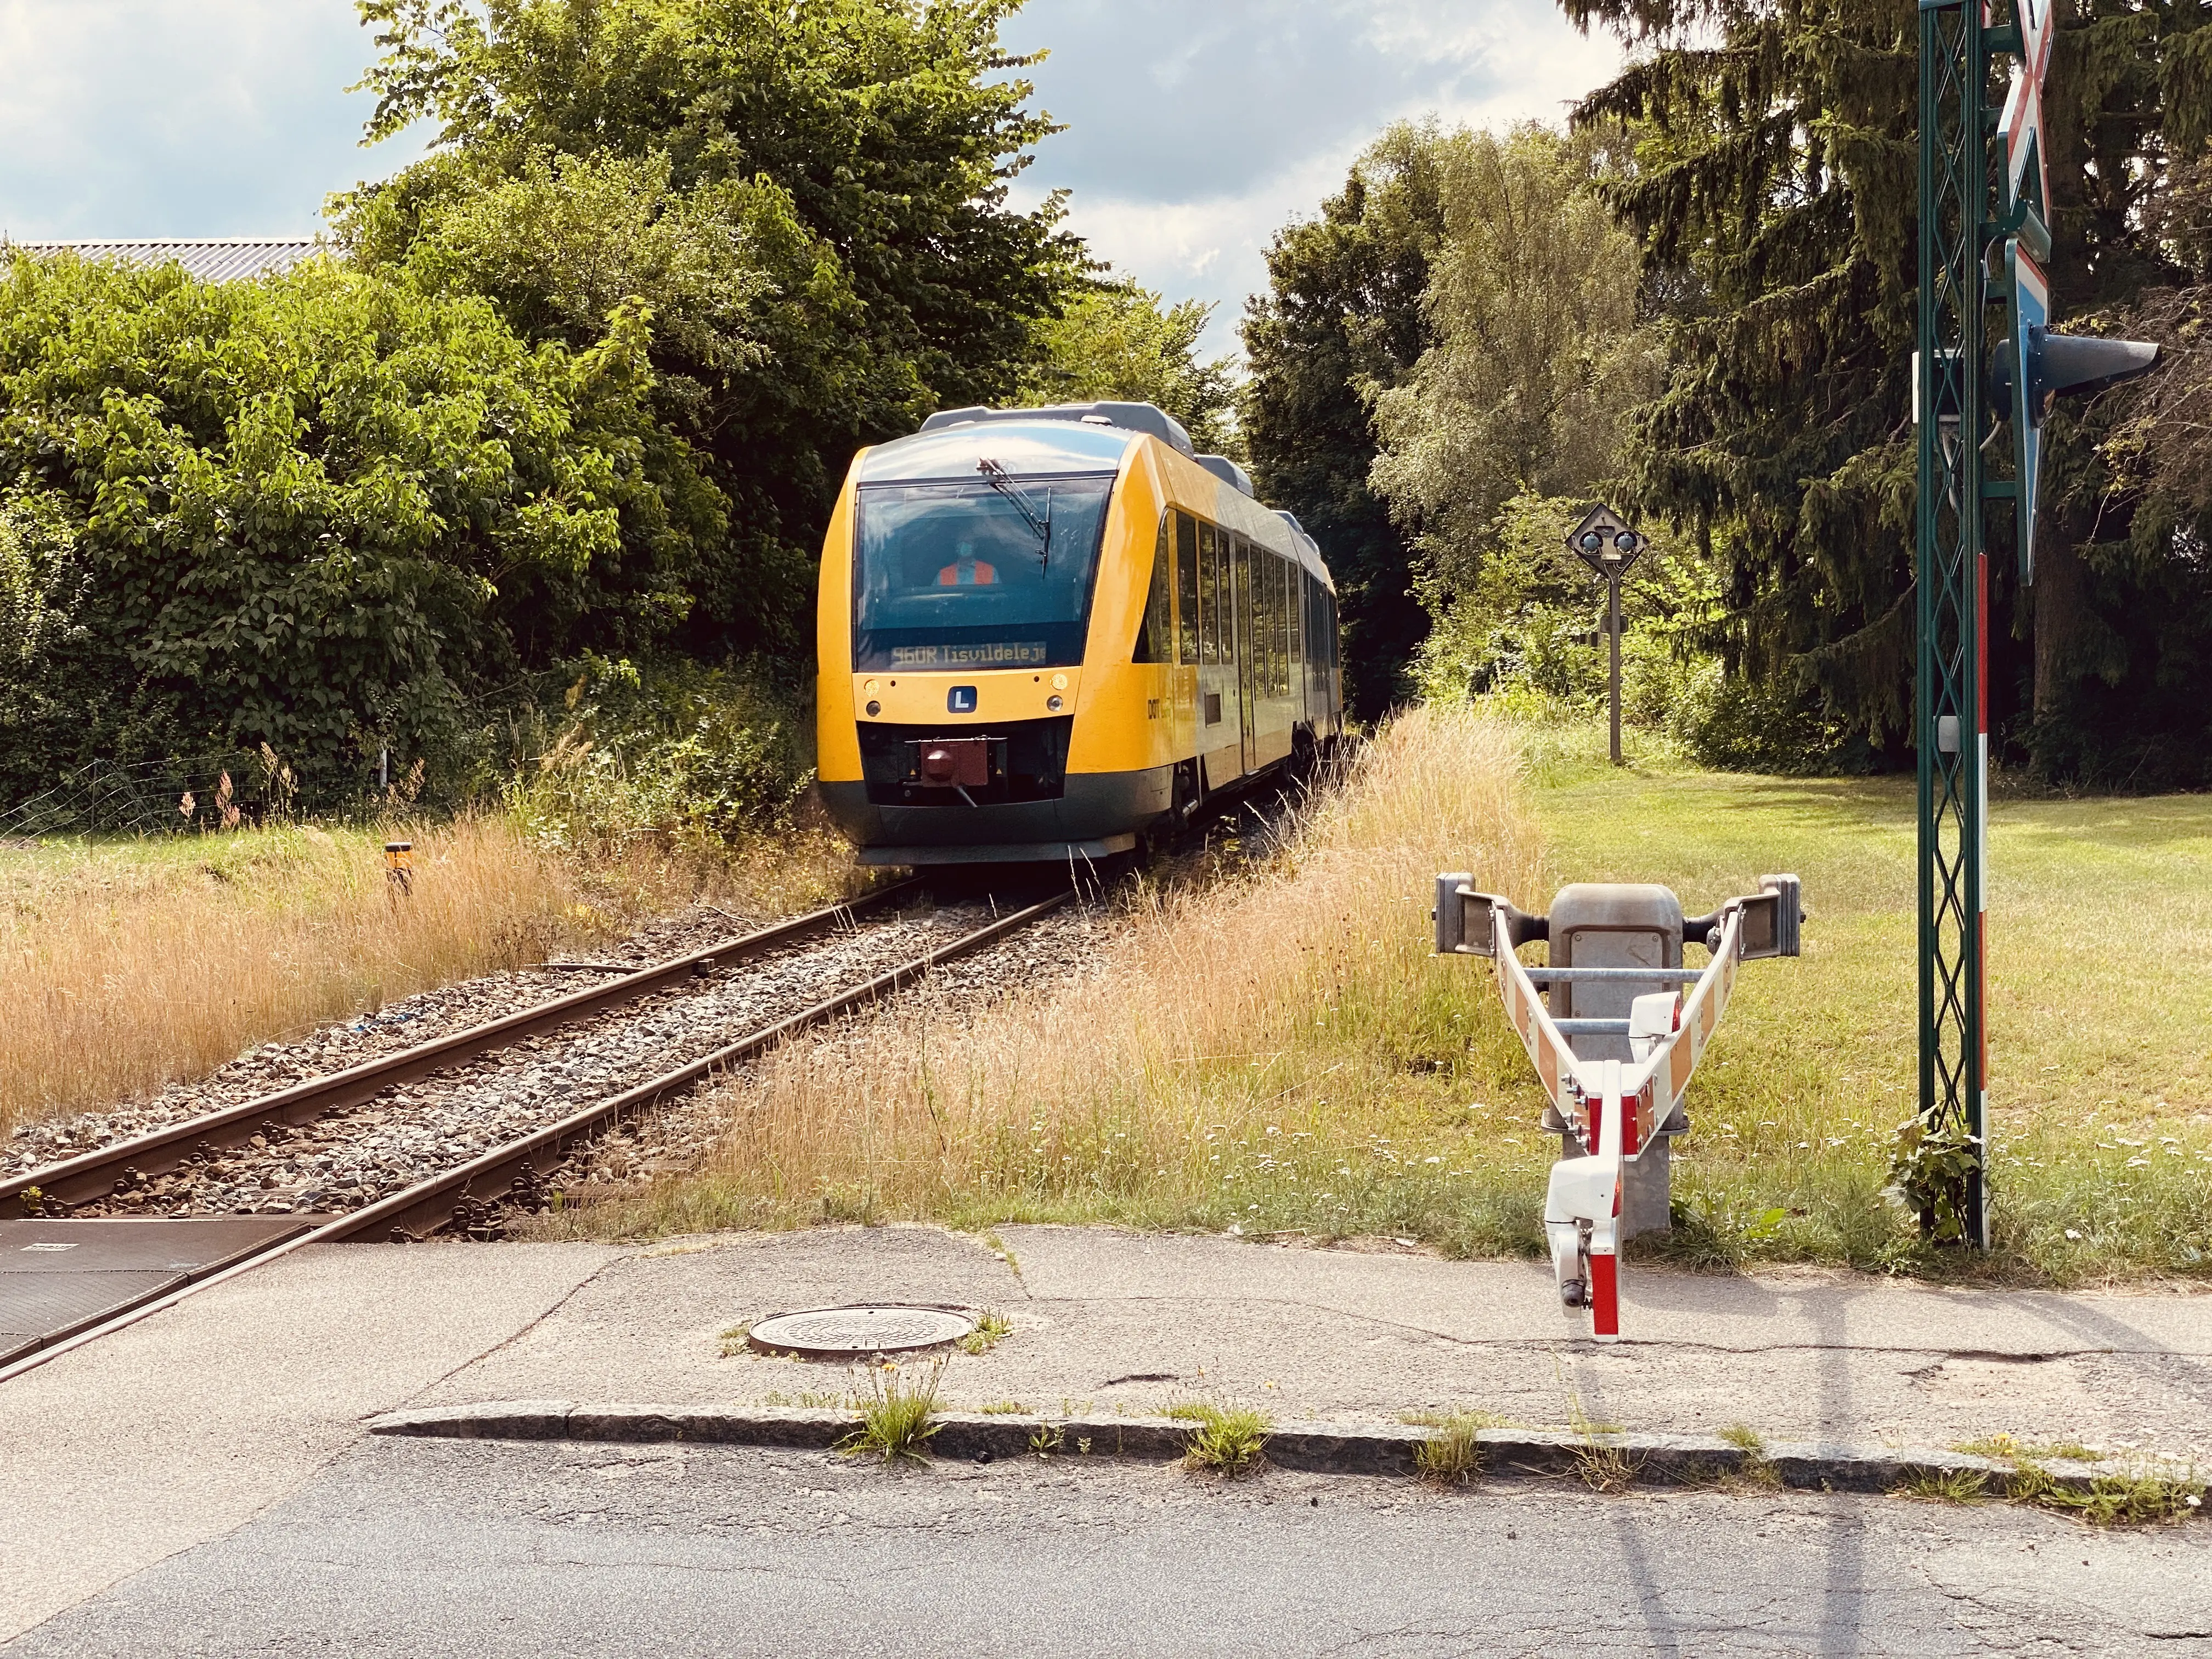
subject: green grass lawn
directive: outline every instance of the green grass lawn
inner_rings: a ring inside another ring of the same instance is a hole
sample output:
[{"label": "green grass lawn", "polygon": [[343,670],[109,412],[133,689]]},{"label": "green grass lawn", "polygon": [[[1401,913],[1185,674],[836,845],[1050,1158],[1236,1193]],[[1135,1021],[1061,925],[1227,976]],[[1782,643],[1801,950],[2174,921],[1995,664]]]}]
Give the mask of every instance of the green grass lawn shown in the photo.
[{"label": "green grass lawn", "polygon": [[[1914,1111],[1916,883],[1913,780],[1786,780],[1706,773],[1657,759],[1617,770],[1603,761],[1601,733],[1531,733],[1530,792],[1555,879],[1661,881],[1698,912],[1778,871],[1802,876],[1809,914],[1802,958],[1747,966],[1722,1032],[1689,1094],[1693,1133],[1678,1143],[1676,1189],[1692,1218],[1672,1249],[1693,1255],[1838,1260],[1861,1266],[1936,1264],[1898,1233],[1896,1212],[1880,1197],[1896,1127]],[[2002,793],[1990,823],[1990,1009],[1995,1271],[2060,1282],[2148,1273],[2206,1274],[2212,1237],[2212,796],[2069,799]]]}]

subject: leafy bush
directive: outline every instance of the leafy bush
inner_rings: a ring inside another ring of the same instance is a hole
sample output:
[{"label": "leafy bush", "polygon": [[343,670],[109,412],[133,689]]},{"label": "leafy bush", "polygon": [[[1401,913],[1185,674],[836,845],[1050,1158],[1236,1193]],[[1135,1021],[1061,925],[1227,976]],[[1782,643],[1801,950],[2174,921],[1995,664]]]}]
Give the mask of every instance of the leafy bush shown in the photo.
[{"label": "leafy bush", "polygon": [[369,276],[320,260],[261,283],[206,285],[173,267],[133,270],[62,257],[10,257],[0,273],[0,788],[18,798],[94,757],[125,760],[270,744],[294,769],[310,808],[362,792],[386,746],[403,770],[418,757],[440,766],[471,696],[579,650],[638,649],[682,618],[699,542],[721,522],[715,492],[647,478],[641,458],[653,445],[641,317],[625,313],[592,349],[526,346],[483,300],[427,293],[404,276]]},{"label": "leafy bush", "polygon": [[594,660],[568,690],[562,722],[506,787],[506,804],[530,833],[544,842],[584,853],[605,854],[642,841],[692,850],[710,850],[786,824],[813,779],[793,732],[802,726],[798,711],[782,707],[745,675],[676,661],[644,672],[629,662]]},{"label": "leafy bush", "polygon": [[[1427,698],[1498,697],[1536,700],[1576,714],[1597,714],[1607,705],[1610,651],[1604,632],[1605,589],[1564,546],[1565,533],[1585,512],[1584,501],[1524,494],[1514,497],[1493,521],[1480,554],[1462,551],[1449,588],[1441,574],[1421,578],[1420,591],[1433,616],[1432,631],[1416,659],[1415,683]],[[1633,724],[1672,730],[1694,708],[1711,664],[1682,645],[1682,630],[1716,603],[1693,559],[1661,542],[1623,586],[1623,718]]]},{"label": "leafy bush", "polygon": [[[1565,532],[1581,517],[1585,502],[1523,494],[1507,502],[1477,553],[1461,550],[1454,589],[1433,574],[1419,586],[1434,623],[1415,660],[1414,681],[1425,698],[1454,701],[1479,696],[1504,712],[1589,718],[1603,715],[1608,702],[1610,650],[1604,631],[1605,589],[1564,546]],[[1724,672],[1721,660],[1693,643],[1720,613],[1720,598],[1703,561],[1662,534],[1623,586],[1622,702],[1625,724],[1668,734],[1702,764],[1722,769],[1803,775],[1871,770],[1881,759],[1865,738],[1821,712],[1817,691],[1776,688]]]}]

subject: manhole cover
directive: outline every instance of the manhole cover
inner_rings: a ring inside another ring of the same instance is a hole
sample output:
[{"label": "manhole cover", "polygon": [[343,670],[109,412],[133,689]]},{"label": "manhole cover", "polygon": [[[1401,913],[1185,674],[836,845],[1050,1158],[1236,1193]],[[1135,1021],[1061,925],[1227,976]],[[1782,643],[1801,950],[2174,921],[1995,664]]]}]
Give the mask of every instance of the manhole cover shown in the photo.
[{"label": "manhole cover", "polygon": [[935,1347],[952,1342],[972,1333],[975,1322],[959,1314],[935,1308],[860,1306],[818,1310],[775,1316],[753,1324],[747,1336],[750,1346],[764,1352],[798,1353],[823,1358],[852,1358]]}]

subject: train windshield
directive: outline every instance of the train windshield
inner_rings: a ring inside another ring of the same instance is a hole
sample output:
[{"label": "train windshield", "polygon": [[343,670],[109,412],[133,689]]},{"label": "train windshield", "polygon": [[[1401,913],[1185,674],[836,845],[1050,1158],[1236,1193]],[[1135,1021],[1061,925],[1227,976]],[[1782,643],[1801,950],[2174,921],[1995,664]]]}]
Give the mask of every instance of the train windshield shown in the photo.
[{"label": "train windshield", "polygon": [[1016,477],[992,467],[972,482],[865,485],[858,493],[854,571],[854,665],[857,671],[1012,668],[1076,665],[1082,659],[1098,555],[1113,477]]}]

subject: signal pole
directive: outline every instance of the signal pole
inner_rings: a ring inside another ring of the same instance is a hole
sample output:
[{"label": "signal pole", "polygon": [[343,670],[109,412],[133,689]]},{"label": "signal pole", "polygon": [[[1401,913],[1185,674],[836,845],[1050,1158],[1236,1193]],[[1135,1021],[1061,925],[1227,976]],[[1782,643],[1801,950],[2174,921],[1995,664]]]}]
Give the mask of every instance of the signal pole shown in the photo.
[{"label": "signal pole", "polygon": [[[1990,500],[2013,502],[2023,583],[2032,580],[2041,426],[2055,396],[2087,394],[2150,370],[2156,346],[2051,334],[2050,292],[2042,269],[2051,252],[2040,97],[2053,43],[2055,0],[2009,0],[2011,22],[1992,27],[1990,0],[1920,0],[1919,171],[1919,294],[1913,398],[1918,453],[1917,513],[1920,1154],[1915,1181],[1923,1231],[1942,1242],[1988,1248],[1986,962],[1990,619],[1984,508]],[[1992,254],[2001,254],[2007,327],[1995,353],[1984,349]],[[1999,418],[2012,422],[2012,478],[1986,478],[1984,447]],[[2001,118],[1992,125],[1987,99],[1998,54],[2014,59]],[[2002,191],[1990,190],[1991,132],[2002,162]]]},{"label": "signal pole", "polygon": [[1917,580],[1919,1117],[1925,1145],[1965,1148],[1972,1156],[1955,1190],[1921,1200],[1923,1231],[1978,1247],[1987,1243],[1981,1161],[1986,1121],[1984,864],[1987,801],[1985,696],[1987,574],[1983,539],[1983,337],[1986,300],[1979,252],[1987,200],[1983,91],[1990,73],[1981,0],[1921,9],[1918,344],[1914,402],[1918,448]]},{"label": "signal pole", "polygon": [[1610,645],[1610,758],[1614,766],[1624,764],[1621,738],[1620,586],[1623,580],[1649,545],[1647,538],[1629,527],[1608,507],[1599,504],[1566,537],[1567,544],[1607,586],[1607,625]]}]

